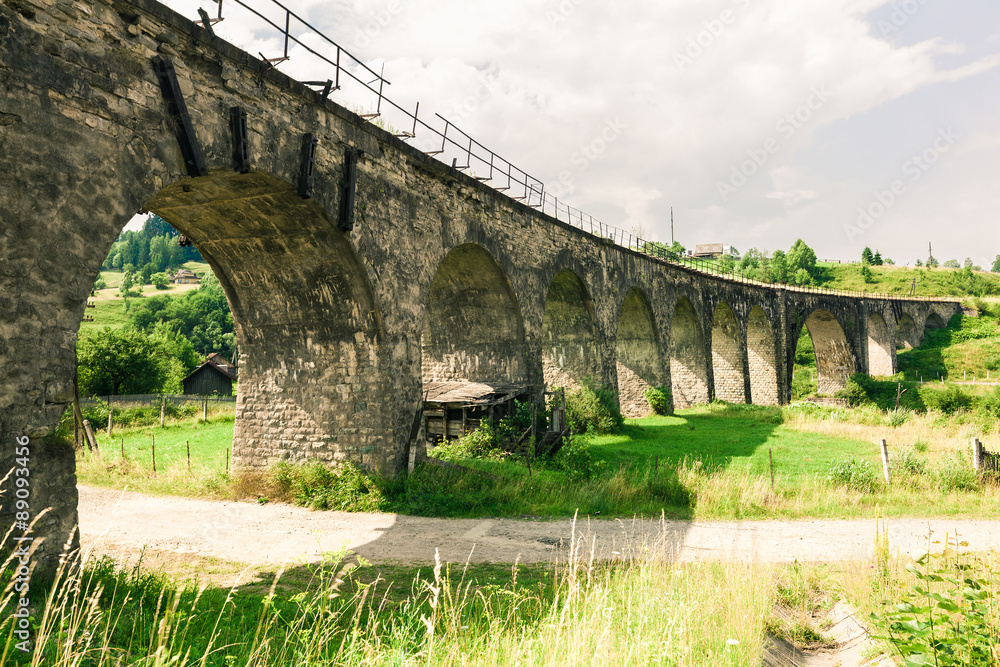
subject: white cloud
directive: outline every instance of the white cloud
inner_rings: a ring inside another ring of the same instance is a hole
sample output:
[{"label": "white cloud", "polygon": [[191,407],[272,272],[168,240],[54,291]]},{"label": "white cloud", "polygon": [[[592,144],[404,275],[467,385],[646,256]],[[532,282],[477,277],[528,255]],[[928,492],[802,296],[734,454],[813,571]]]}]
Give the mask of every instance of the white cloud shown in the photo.
[{"label": "white cloud", "polygon": [[[1000,7],[989,16],[945,3],[929,3],[888,39],[881,36],[870,15],[888,8],[886,0],[834,0],[812,3],[771,0],[684,0],[668,3],[646,0],[625,4],[578,0],[513,0],[502,5],[455,0],[289,1],[289,6],[378,69],[384,62],[389,96],[408,110],[421,100],[421,117],[431,121],[438,110],[486,145],[553,187],[568,173],[572,183],[570,203],[623,228],[642,223],[662,238],[669,238],[669,205],[690,222],[678,239],[689,246],[704,241],[700,233],[720,235],[737,246],[787,247],[795,238],[809,236],[822,256],[853,256],[855,248],[840,235],[841,222],[894,172],[871,182],[851,165],[866,166],[865,139],[892,141],[884,150],[903,156],[944,125],[955,124],[980,137],[1000,136],[1000,122],[983,97],[998,87],[999,54],[981,50],[997,36],[973,38],[973,28],[1000,17]],[[958,150],[935,169],[981,193],[964,204],[954,227],[972,233],[1000,203],[985,181],[981,160],[960,160]],[[226,5],[227,18],[216,30],[250,52],[280,55],[281,44]],[[779,145],[764,165],[727,201],[720,200],[716,185],[771,138]],[[586,162],[573,159],[616,117],[626,128],[599,156]],[[826,87],[830,96],[789,134],[778,128],[783,119],[803,108],[816,86]],[[301,78],[327,78],[311,72],[300,52],[278,68]],[[375,98],[344,87],[333,99],[350,106],[374,106]],[[932,229],[931,217],[914,209],[906,228]],[[935,190],[929,178],[920,197],[952,201],[953,191]],[[849,151],[841,140],[834,151],[816,141],[820,137],[853,137]],[[194,0],[170,0],[184,15],[196,17]],[[987,143],[978,150],[995,161],[1000,147]],[[917,32],[945,25],[958,26],[929,35]],[[415,143],[440,141],[419,133]],[[935,103],[909,102],[927,94]],[[1000,250],[1000,236],[986,239]],[[677,53],[691,61],[678,66]],[[883,229],[897,224],[887,217]],[[822,180],[841,173],[836,182]]]}]

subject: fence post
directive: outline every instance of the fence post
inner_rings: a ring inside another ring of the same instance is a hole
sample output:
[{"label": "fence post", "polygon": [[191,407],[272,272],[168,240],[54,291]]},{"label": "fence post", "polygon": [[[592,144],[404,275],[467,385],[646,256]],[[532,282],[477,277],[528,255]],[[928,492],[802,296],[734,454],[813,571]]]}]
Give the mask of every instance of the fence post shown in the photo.
[{"label": "fence post", "polygon": [[110,439],[112,436],[112,425],[113,405],[112,407],[109,401],[109,410],[107,428],[107,434]]},{"label": "fence post", "polygon": [[883,466],[884,477],[887,484],[891,483],[891,477],[889,459],[886,439],[880,439],[880,446],[881,458]]},{"label": "fence post", "polygon": [[203,400],[203,421],[206,422],[208,421],[207,416],[208,402],[207,398]]},{"label": "fence post", "polygon": [[151,435],[151,440],[152,462],[152,468],[154,475],[156,472],[155,446],[155,435]]},{"label": "fence post", "polygon": [[166,398],[164,395],[161,400],[160,421],[160,427],[163,428],[165,421],[165,408]]},{"label": "fence post", "polygon": [[187,466],[189,471],[191,467],[190,454],[190,445],[189,441],[190,440],[186,441],[187,461]]},{"label": "fence post", "polygon": [[773,451],[770,447],[769,450],[770,475],[771,479],[771,489],[773,493],[774,487],[774,470],[773,455]]},{"label": "fence post", "polygon": [[84,431],[88,442],[88,446],[91,451],[96,451],[99,455],[100,453],[97,442],[90,424],[89,420],[84,419],[83,422]]},{"label": "fence post", "polygon": [[982,458],[982,444],[977,437],[974,437],[972,441],[973,459],[973,465],[974,471],[978,473],[982,468],[983,463]]}]

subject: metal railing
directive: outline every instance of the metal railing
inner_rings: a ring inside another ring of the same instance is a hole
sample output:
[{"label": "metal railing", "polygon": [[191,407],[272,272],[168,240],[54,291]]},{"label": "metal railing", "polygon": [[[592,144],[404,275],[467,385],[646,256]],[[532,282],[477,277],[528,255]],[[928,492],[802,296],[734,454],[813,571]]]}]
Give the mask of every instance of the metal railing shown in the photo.
[{"label": "metal railing", "polygon": [[[270,18],[247,0],[229,0],[230,4],[243,8],[278,32],[283,48],[282,55],[270,58],[259,52],[262,71],[292,59],[291,46],[296,45],[321,62],[333,75],[324,80],[306,80],[300,82],[314,89],[322,101],[349,81],[362,87],[375,101],[375,112],[357,114],[367,122],[382,124],[387,113],[410,130],[398,131],[388,125],[385,129],[404,142],[415,139],[419,131],[429,134],[434,143],[423,153],[445,164],[450,155],[452,169],[469,172],[471,177],[555,219],[595,236],[654,258],[726,280],[765,287],[775,287],[773,283],[757,281],[738,271],[720,271],[713,264],[663,251],[661,246],[635,236],[626,230],[601,222],[585,212],[567,205],[545,190],[544,183],[485,146],[440,114],[419,118],[420,104],[416,103],[412,112],[385,96],[385,87],[392,83],[384,77],[384,66],[379,73],[277,0],[261,0],[254,4],[278,8],[280,17]],[[821,294],[873,298],[941,301],[946,299],[836,290],[780,284],[783,289]],[[224,0],[216,0],[218,11],[214,19],[203,9],[198,9],[202,28],[214,39],[214,25],[222,21]],[[330,56],[305,41],[310,35],[331,50]],[[305,36],[297,37],[295,29],[301,27],[307,31]]]}]

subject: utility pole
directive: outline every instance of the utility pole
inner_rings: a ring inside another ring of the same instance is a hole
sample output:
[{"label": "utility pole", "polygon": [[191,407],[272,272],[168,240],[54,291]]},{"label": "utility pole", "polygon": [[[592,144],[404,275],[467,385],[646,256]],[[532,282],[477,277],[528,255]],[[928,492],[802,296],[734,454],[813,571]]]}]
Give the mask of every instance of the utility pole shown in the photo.
[{"label": "utility pole", "polygon": [[671,205],[670,210],[671,235],[671,247],[675,243],[674,236],[674,227],[673,210]]},{"label": "utility pole", "polygon": [[931,243],[930,241],[928,244],[928,265],[930,264],[933,257]]}]

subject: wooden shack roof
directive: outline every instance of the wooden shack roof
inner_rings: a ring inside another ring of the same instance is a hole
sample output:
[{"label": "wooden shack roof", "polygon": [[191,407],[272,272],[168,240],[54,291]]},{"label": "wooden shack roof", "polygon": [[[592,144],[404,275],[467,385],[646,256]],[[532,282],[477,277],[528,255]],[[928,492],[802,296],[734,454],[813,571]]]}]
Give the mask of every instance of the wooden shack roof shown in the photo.
[{"label": "wooden shack roof", "polygon": [[431,382],[424,385],[425,403],[465,405],[482,405],[506,401],[527,391],[528,386],[505,383],[451,382]]},{"label": "wooden shack roof", "polygon": [[236,381],[237,378],[233,375],[225,368],[218,365],[210,360],[207,360],[200,365],[183,379],[182,382],[186,382],[190,378],[197,374],[207,367],[221,374],[232,381]]}]

